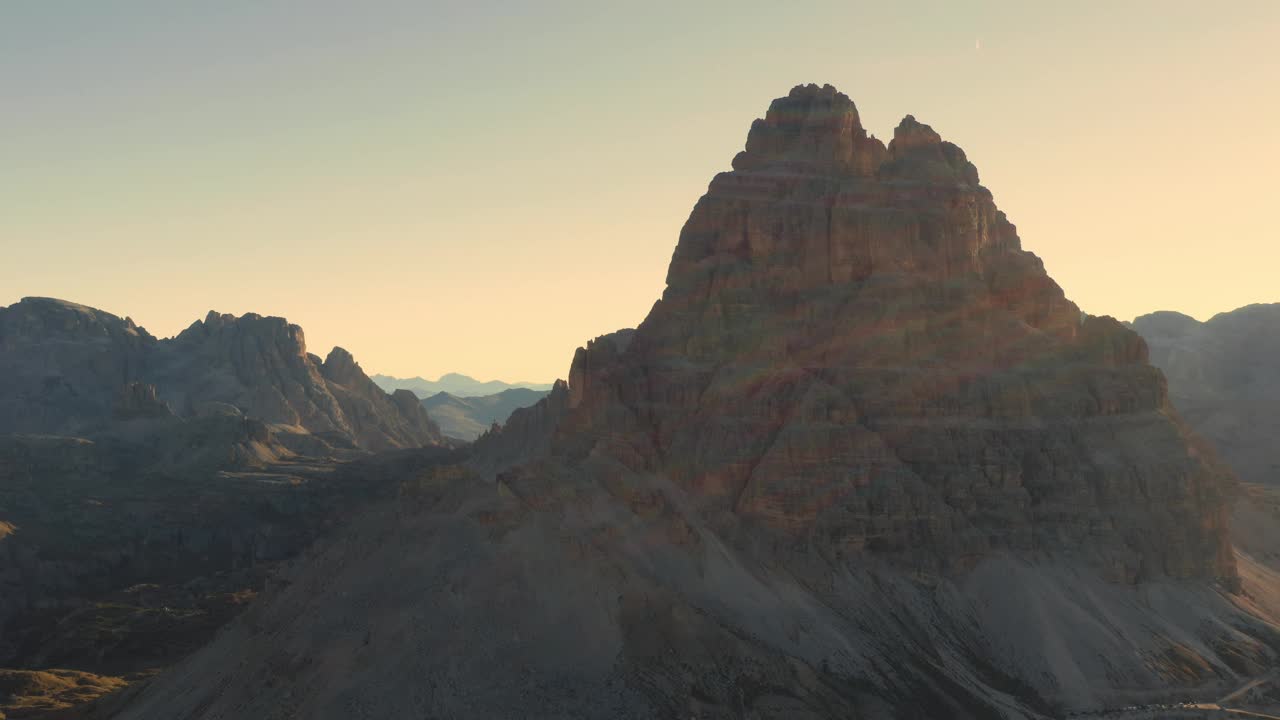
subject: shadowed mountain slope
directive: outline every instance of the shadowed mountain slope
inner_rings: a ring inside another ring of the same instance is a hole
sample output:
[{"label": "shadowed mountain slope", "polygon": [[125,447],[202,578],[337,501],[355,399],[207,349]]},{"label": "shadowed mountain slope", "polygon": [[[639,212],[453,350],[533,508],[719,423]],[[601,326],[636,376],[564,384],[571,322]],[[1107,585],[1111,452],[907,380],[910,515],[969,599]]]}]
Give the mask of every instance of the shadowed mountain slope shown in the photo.
[{"label": "shadowed mountain slope", "polygon": [[448,373],[433,381],[419,377],[411,378],[398,378],[386,375],[375,374],[372,378],[377,384],[388,392],[400,389],[407,389],[425,399],[443,392],[458,397],[466,398],[493,395],[507,390],[524,389],[546,392],[552,388],[552,383],[539,383],[521,382],[509,383],[501,381],[480,381],[467,375],[456,373]]},{"label": "shadowed mountain slope", "polygon": [[514,388],[491,395],[472,397],[459,397],[443,392],[436,394],[421,401],[428,414],[439,426],[443,435],[471,442],[489,430],[493,425],[505,423],[514,411],[531,406],[547,395],[547,392],[522,388]]}]

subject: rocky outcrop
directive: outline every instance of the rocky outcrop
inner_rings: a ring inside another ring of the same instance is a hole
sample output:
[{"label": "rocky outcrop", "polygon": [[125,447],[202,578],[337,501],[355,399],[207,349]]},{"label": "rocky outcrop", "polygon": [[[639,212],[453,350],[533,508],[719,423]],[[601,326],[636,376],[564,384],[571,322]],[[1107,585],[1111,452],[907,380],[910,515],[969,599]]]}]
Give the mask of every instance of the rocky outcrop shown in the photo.
[{"label": "rocky outcrop", "polygon": [[155,418],[163,418],[172,416],[172,411],[163,401],[159,400],[157,390],[154,385],[134,381],[126,384],[121,390],[115,410],[115,416],[120,419]]},{"label": "rocky outcrop", "polygon": [[341,407],[328,390],[318,364],[308,356],[302,329],[280,318],[248,314],[241,317],[210,312],[204,320],[195,322],[163,347],[164,356],[157,371],[162,395],[171,405],[185,413],[193,411],[197,403],[204,401],[220,402],[236,406],[245,414],[267,422],[304,428],[316,432],[349,432]]},{"label": "rocky outcrop", "polygon": [[745,149],[699,200],[680,235],[662,298],[634,333],[598,338],[576,353],[568,382],[475,443],[472,466],[497,482],[445,476],[422,477],[399,503],[379,506],[289,575],[290,584],[139,698],[125,718],[280,716],[635,718],[1046,718],[1189,694],[1204,698],[1275,661],[1280,624],[1280,577],[1237,569],[1224,525],[1227,473],[1180,422],[1142,339],[1112,319],[1084,316],[1027,251],[962,152],[915,119],[903,120],[888,148],[863,130],[853,101],[829,87],[800,86],[753,124]]},{"label": "rocky outcrop", "polygon": [[1173,405],[1195,430],[1210,441],[1241,479],[1249,482],[1272,485],[1280,484],[1280,451],[1273,439],[1280,433],[1280,379],[1274,370],[1280,358],[1280,304],[1248,306],[1217,315],[1203,323],[1178,312],[1159,312],[1139,317],[1131,324],[1150,346],[1151,362],[1165,372]]},{"label": "rocky outcrop", "polygon": [[283,319],[249,314],[240,317],[212,312],[173,339],[157,340],[132,322],[98,310],[58,300],[27,298],[0,313],[0,432],[88,435],[104,431],[118,420],[162,416],[169,412],[185,418],[199,417],[212,407],[232,408],[249,417],[298,433],[314,435],[338,447],[347,444],[369,451],[440,444],[443,436],[417,404],[391,397],[372,383],[346,351],[336,347],[325,363],[307,353],[302,329]]}]

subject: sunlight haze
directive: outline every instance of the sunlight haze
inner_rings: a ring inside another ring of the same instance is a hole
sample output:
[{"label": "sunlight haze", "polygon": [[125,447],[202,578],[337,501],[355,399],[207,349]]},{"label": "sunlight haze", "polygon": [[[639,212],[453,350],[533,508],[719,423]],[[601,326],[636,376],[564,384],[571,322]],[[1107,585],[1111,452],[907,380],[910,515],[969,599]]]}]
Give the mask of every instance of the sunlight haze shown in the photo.
[{"label": "sunlight haze", "polygon": [[592,337],[639,323],[659,296],[681,225],[715,173],[727,170],[754,120],[796,83],[831,83],[855,100],[868,130],[887,142],[902,115],[912,114],[964,149],[1024,240],[1084,311],[1127,319],[1155,310],[1177,310],[1202,319],[1249,303],[1275,300],[1277,170],[1280,166],[1279,4],[1273,0],[1226,2],[1083,2],[1066,6],[1022,2],[950,3],[645,3],[643,10],[604,12],[602,3],[386,2],[74,2],[7,3],[0,12],[0,239],[0,306],[30,295],[59,297],[130,317],[159,337],[176,334],[209,311],[281,315],[304,328],[312,353],[342,345],[371,373],[432,378],[453,370],[484,379],[546,381],[566,375],[574,349]]}]

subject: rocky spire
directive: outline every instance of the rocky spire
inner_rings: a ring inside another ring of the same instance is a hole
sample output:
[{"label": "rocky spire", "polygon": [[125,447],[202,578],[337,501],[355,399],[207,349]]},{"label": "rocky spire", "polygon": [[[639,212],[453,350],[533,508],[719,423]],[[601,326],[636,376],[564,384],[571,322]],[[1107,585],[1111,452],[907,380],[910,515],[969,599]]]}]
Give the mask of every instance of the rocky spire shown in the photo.
[{"label": "rocky spire", "polygon": [[796,86],[786,97],[773,101],[765,118],[753,122],[744,151],[733,160],[735,170],[755,170],[773,167],[802,171],[860,175],[872,175],[884,157],[885,149],[881,142],[868,136],[861,124],[857,108],[849,97],[828,84],[821,87],[812,84]]},{"label": "rocky spire", "polygon": [[905,180],[940,185],[959,185],[976,188],[980,184],[976,167],[968,161],[963,150],[951,143],[943,141],[940,135],[929,126],[919,122],[911,115],[907,115],[895,129],[893,140],[889,143],[887,160],[879,169],[880,178],[888,180]]},{"label": "rocky spire", "polygon": [[326,378],[341,384],[350,384],[365,376],[363,371],[351,353],[344,348],[335,346],[325,358],[322,368],[322,373]]}]

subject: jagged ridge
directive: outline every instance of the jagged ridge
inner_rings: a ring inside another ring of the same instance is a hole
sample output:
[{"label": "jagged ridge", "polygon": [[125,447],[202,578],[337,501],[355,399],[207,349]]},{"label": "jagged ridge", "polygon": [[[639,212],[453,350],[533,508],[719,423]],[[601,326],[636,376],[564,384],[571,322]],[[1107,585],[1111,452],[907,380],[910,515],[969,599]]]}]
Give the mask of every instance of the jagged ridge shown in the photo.
[{"label": "jagged ridge", "polygon": [[240,317],[212,312],[170,340],[158,340],[130,320],[66,301],[28,297],[0,312],[0,432],[76,434],[100,431],[122,415],[162,412],[158,405],[165,405],[180,418],[222,413],[229,405],[250,417],[289,429],[326,436],[369,451],[439,444],[443,438],[417,402],[389,395],[373,384],[346,350],[336,347],[325,361],[307,353],[302,329],[281,318],[247,314]]}]

